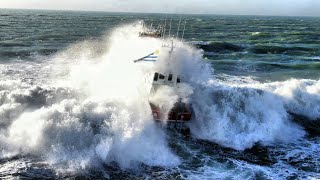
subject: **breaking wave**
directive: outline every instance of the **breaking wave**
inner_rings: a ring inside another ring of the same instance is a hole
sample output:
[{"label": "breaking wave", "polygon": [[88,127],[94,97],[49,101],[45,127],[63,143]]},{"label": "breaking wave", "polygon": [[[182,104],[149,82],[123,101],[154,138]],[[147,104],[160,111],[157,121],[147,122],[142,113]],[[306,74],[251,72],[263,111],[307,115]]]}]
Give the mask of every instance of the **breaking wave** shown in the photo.
[{"label": "breaking wave", "polygon": [[293,122],[288,113],[293,112],[308,117],[310,121],[315,120],[320,117],[320,81],[310,80],[299,80],[293,79],[284,82],[262,83],[244,83],[238,84],[234,82],[230,83],[218,83],[213,81],[195,91],[194,104],[196,120],[190,126],[194,134],[199,138],[211,140],[225,146],[240,150],[246,149],[251,147],[257,143],[264,145],[271,145],[279,143],[286,143],[300,139],[307,133],[302,128]]},{"label": "breaking wave", "polygon": [[[94,52],[88,43],[80,43],[70,47],[63,51],[56,54],[51,60],[29,65],[35,67],[40,66],[51,66],[47,68],[39,68],[41,74],[39,79],[32,79],[26,83],[18,79],[27,76],[34,76],[33,71],[29,74],[19,73],[19,69],[10,67],[12,74],[19,74],[15,81],[2,80],[0,85],[1,103],[0,113],[1,117],[0,143],[4,145],[1,149],[1,157],[12,156],[16,154],[33,154],[46,157],[48,163],[59,164],[66,162],[70,166],[76,169],[95,165],[99,162],[115,162],[122,168],[133,168],[141,163],[151,166],[173,166],[178,164],[180,160],[168,147],[163,130],[157,127],[153,121],[148,101],[148,91],[141,88],[144,84],[142,73],[132,60],[159,47],[157,42],[146,43],[148,40],[138,38],[138,32],[143,28],[139,26],[127,26],[116,29],[113,34],[105,38],[106,51],[92,56]],[[140,43],[141,47],[133,49],[135,43]],[[14,63],[10,66],[24,67]],[[8,65],[1,68],[8,69]],[[53,72],[48,74],[48,69]]]}]

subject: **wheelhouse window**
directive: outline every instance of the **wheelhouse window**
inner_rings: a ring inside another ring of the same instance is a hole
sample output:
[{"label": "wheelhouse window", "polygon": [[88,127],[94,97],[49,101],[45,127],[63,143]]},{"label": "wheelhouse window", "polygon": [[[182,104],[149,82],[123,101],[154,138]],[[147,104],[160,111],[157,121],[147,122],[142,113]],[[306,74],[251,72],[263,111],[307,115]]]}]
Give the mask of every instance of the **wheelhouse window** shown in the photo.
[{"label": "wheelhouse window", "polygon": [[172,81],[173,75],[171,74],[169,74],[168,79],[168,81]]},{"label": "wheelhouse window", "polygon": [[179,82],[181,81],[179,75],[177,78],[177,83],[181,83]]},{"label": "wheelhouse window", "polygon": [[165,79],[165,76],[161,74],[159,74],[159,79]]},{"label": "wheelhouse window", "polygon": [[154,81],[157,81],[158,79],[159,73],[155,73],[154,76]]}]

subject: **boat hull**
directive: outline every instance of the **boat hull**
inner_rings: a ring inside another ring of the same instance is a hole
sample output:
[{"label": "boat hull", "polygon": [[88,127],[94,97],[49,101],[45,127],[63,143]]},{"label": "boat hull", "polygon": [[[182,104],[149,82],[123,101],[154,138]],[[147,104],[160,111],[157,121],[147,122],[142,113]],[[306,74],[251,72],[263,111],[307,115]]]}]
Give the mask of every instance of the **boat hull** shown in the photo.
[{"label": "boat hull", "polygon": [[179,102],[181,103],[176,103],[174,107],[167,113],[166,112],[166,111],[157,106],[152,103],[149,103],[152,111],[152,113],[154,120],[159,121],[163,121],[175,123],[184,123],[190,121],[192,118],[192,112],[190,106],[190,105],[183,103]]}]

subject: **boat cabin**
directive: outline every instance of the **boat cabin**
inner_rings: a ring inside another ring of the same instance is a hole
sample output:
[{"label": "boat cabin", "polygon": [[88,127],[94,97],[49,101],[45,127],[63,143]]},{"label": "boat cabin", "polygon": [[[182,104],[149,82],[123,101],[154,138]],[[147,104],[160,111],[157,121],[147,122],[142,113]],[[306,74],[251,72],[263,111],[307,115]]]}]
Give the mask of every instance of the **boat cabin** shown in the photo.
[{"label": "boat cabin", "polygon": [[161,86],[165,86],[164,85],[172,87],[178,87],[181,81],[180,77],[177,75],[172,74],[168,74],[167,76],[157,72],[155,72],[154,75],[152,85],[151,93],[155,93],[157,89]]},{"label": "boat cabin", "polygon": [[[178,98],[180,99],[175,103],[174,107],[170,110],[168,114],[164,114],[164,110],[163,110],[158,106],[155,103],[149,102],[150,106],[152,110],[153,118],[156,120],[164,120],[168,122],[187,122],[191,119],[192,115],[192,111],[191,104],[189,104],[182,102],[182,98]],[[168,74],[166,75],[156,72],[154,74],[152,86],[150,94],[154,94],[161,86],[168,86],[176,88],[179,88],[179,86],[181,82],[180,76],[172,74]]]}]

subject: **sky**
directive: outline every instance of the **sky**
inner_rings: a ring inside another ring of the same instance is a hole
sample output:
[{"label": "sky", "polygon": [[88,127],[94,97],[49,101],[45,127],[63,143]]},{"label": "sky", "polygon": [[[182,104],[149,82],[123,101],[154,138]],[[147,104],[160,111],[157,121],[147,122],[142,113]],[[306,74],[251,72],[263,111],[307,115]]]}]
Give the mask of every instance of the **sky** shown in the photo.
[{"label": "sky", "polygon": [[242,15],[270,15],[293,16],[320,16],[320,0],[0,0],[0,8],[36,9],[70,10],[100,11],[121,12],[135,12],[158,13],[170,13],[203,14],[219,14]]}]

